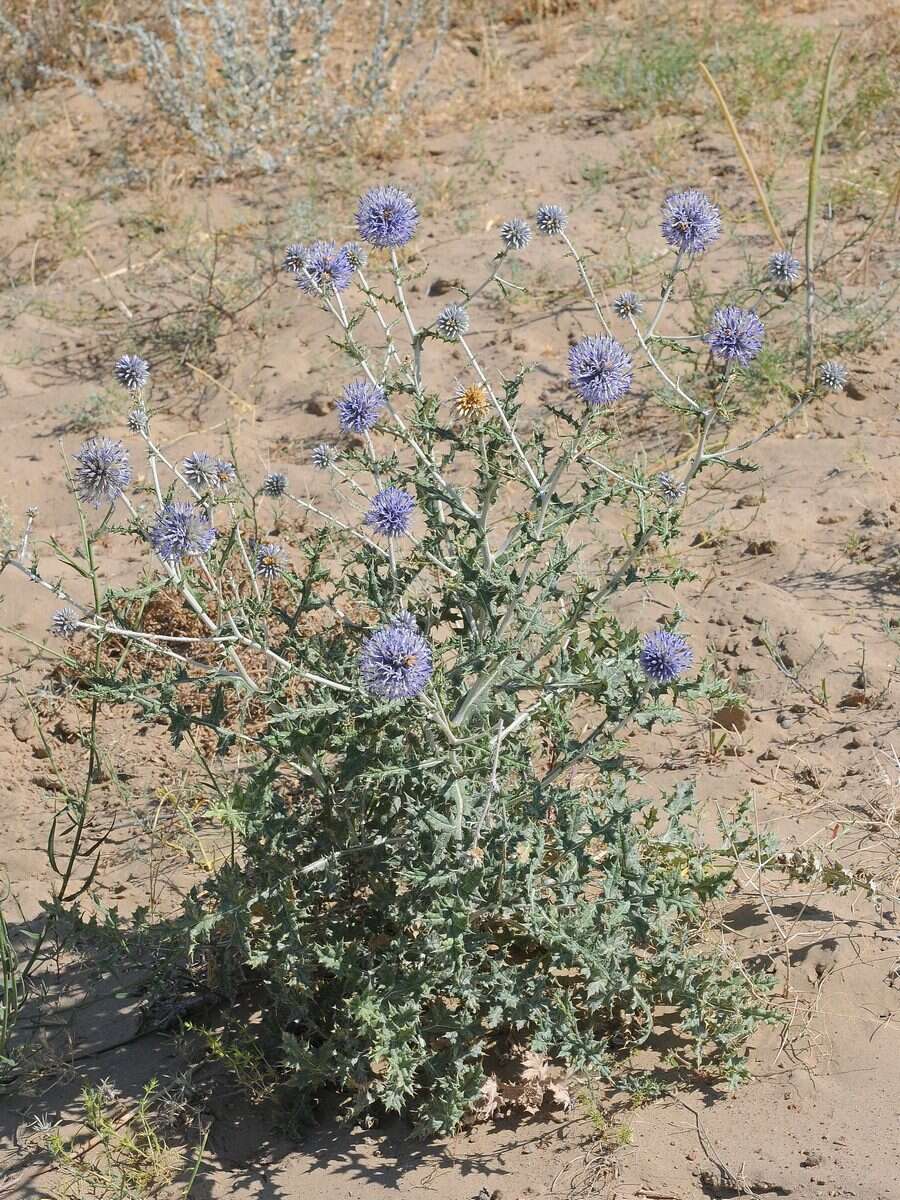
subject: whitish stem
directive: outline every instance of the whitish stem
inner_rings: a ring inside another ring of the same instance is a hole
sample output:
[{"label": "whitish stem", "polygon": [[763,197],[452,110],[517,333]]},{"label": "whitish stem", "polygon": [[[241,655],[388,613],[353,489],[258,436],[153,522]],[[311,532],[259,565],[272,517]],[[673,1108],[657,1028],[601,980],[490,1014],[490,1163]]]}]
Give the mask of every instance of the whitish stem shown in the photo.
[{"label": "whitish stem", "polygon": [[535,490],[540,491],[541,485],[525,454],[513,429],[492,387],[473,352],[464,337],[460,336],[458,340],[489,397],[507,435]]},{"label": "whitish stem", "polygon": [[673,290],[676,278],[680,269],[684,251],[678,251],[674,265],[663,292],[658,306],[647,333],[647,339],[653,338],[658,323],[669,299]]},{"label": "whitish stem", "polygon": [[606,334],[612,336],[610,328],[589,278],[582,258],[565,232],[561,232],[560,236],[568,248],[576,263],[580,275],[599,320]]}]

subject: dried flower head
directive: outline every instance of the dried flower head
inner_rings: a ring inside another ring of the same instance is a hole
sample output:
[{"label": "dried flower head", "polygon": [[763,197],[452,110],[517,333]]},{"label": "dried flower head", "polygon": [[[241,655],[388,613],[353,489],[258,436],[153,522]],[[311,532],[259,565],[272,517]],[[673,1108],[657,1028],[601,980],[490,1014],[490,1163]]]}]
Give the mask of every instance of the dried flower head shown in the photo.
[{"label": "dried flower head", "polygon": [[149,530],[149,540],[155,551],[164,562],[175,563],[187,557],[203,557],[208,553],[216,539],[216,534],[205,515],[189,503],[172,502],[165,505],[157,515],[155,525]]},{"label": "dried flower head", "polygon": [[522,250],[528,245],[531,239],[531,230],[527,222],[520,218],[511,218],[502,224],[499,231],[501,239],[508,250]]},{"label": "dried flower head", "polygon": [[320,443],[314,447],[311,453],[311,461],[313,466],[320,470],[326,470],[331,468],[335,464],[337,457],[337,452],[335,448],[329,444],[325,443]]},{"label": "dried flower head", "polygon": [[489,400],[486,390],[479,384],[468,384],[458,383],[453,396],[453,401],[457,414],[464,420],[468,422],[476,422],[482,420],[487,414],[489,410]]},{"label": "dried flower head", "polygon": [[277,472],[271,472],[265,476],[262,487],[263,494],[272,498],[278,498],[285,494],[287,487],[287,478],[283,473]]},{"label": "dried flower head", "polygon": [[294,273],[298,288],[305,293],[311,295],[320,295],[335,291],[345,290],[351,282],[354,270],[351,264],[345,247],[329,241],[317,241],[305,250],[302,263]]},{"label": "dried flower head", "polygon": [[303,244],[297,243],[292,243],[286,248],[282,264],[283,270],[290,273],[294,273],[302,269],[307,251],[307,247]]},{"label": "dried flower head", "polygon": [[619,295],[613,300],[612,305],[613,309],[617,316],[623,319],[640,315],[643,310],[642,304],[637,294],[632,291],[625,291]]},{"label": "dried flower head", "polygon": [[674,682],[691,667],[693,660],[693,653],[685,639],[679,634],[666,630],[658,630],[648,634],[643,638],[639,661],[646,676],[653,682],[659,684],[668,684]]},{"label": "dried flower head", "polygon": [[425,689],[433,673],[432,651],[428,642],[421,634],[409,613],[378,629],[364,641],[358,661],[363,684],[366,690],[377,698],[391,701],[414,698]]},{"label": "dried flower head", "polygon": [[147,361],[137,355],[126,354],[120,357],[115,364],[114,373],[118,382],[131,391],[141,391],[149,381],[150,367]]},{"label": "dried flower head", "polygon": [[268,582],[274,581],[282,573],[283,567],[281,560],[285,550],[279,545],[274,543],[263,543],[256,547],[254,570],[255,574]]},{"label": "dried flower head", "polygon": [[448,341],[456,341],[468,331],[470,323],[467,311],[461,304],[451,302],[438,315],[434,323],[436,332],[444,339]]},{"label": "dried flower head", "polygon": [[848,381],[849,375],[847,368],[838,360],[829,360],[819,365],[817,372],[819,382],[828,392],[837,393],[843,392]]},{"label": "dried flower head", "polygon": [[130,432],[135,433],[147,433],[149,429],[149,418],[145,409],[141,408],[135,408],[129,412],[127,419],[127,426]]},{"label": "dried flower head", "polygon": [[55,636],[69,640],[75,636],[80,626],[81,618],[77,611],[70,607],[65,607],[54,612],[49,625],[50,632]]},{"label": "dried flower head", "polygon": [[535,219],[535,224],[539,233],[543,236],[557,236],[561,234],[567,225],[567,215],[560,206],[553,204],[545,204],[538,207]]},{"label": "dried flower head", "polygon": [[632,381],[632,365],[630,357],[616,340],[605,335],[584,338],[571,348],[569,355],[570,380],[573,386],[588,404],[596,406],[607,406],[628,392]]},{"label": "dried flower head", "polygon": [[121,441],[104,438],[94,438],[84,443],[74,457],[77,463],[73,473],[77,497],[83,502],[99,507],[104,503],[114,503],[131,482],[132,474],[127,450]]},{"label": "dried flower head", "polygon": [[685,493],[685,487],[668,472],[660,472],[656,477],[656,486],[660,495],[667,504],[672,505],[678,502]]},{"label": "dried flower head", "polygon": [[409,195],[392,185],[371,188],[361,198],[358,204],[356,222],[360,236],[371,245],[383,248],[399,247],[409,242],[415,231],[419,218],[415,203]]},{"label": "dried flower head", "polygon": [[338,404],[338,410],[341,428],[346,431],[361,433],[371,429],[378,421],[380,410],[384,407],[386,399],[384,391],[381,387],[370,383],[363,379],[353,381],[344,388],[342,397]]},{"label": "dried flower head", "polygon": [[416,506],[414,498],[403,490],[390,486],[379,492],[373,499],[364,519],[364,523],[372,527],[376,533],[391,538],[403,536],[409,532],[412,514]]},{"label": "dried flower head", "polygon": [[767,270],[769,279],[777,285],[786,286],[795,282],[799,276],[800,270],[800,263],[788,250],[779,250],[772,255],[768,261]]},{"label": "dried flower head", "polygon": [[715,311],[710,328],[704,338],[714,356],[727,363],[736,363],[746,367],[758,354],[764,341],[764,325],[754,311],[728,306]]},{"label": "dried flower head", "polygon": [[719,208],[710,201],[704,192],[698,189],[689,189],[685,191],[668,195],[663,204],[663,218],[661,229],[665,241],[680,252],[696,255],[706,250],[721,234],[721,221]]}]

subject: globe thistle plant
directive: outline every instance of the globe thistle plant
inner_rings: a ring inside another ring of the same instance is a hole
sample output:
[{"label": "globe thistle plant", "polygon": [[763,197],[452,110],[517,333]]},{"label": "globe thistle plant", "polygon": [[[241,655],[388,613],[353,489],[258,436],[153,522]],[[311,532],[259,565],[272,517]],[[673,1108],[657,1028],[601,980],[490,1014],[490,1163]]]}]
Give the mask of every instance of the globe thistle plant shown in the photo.
[{"label": "globe thistle plant", "polygon": [[685,494],[685,487],[668,472],[660,472],[656,477],[656,487],[663,500],[670,505],[677,503]]},{"label": "globe thistle plant", "polygon": [[284,255],[282,265],[282,269],[287,272],[292,274],[302,270],[303,268],[307,251],[307,247],[300,243],[291,243],[286,249]]},{"label": "globe thistle plant", "polygon": [[389,538],[396,538],[409,534],[412,514],[416,506],[414,498],[403,490],[390,486],[379,492],[373,499],[364,519],[365,524],[373,528],[376,533]]},{"label": "globe thistle plant", "polygon": [[710,328],[704,338],[714,356],[727,364],[736,363],[745,367],[758,355],[764,341],[764,325],[755,312],[732,306],[728,306],[715,311]]},{"label": "globe thistle plant", "polygon": [[354,271],[362,270],[366,267],[368,260],[368,254],[366,248],[362,243],[355,241],[350,241],[343,246],[347,259]]},{"label": "globe thistle plant", "polygon": [[569,356],[570,381],[575,389],[589,405],[601,407],[610,405],[628,392],[632,382],[632,363],[630,357],[616,340],[606,335],[586,337],[570,349]]},{"label": "globe thistle plant", "polygon": [[453,396],[453,402],[457,415],[465,422],[477,423],[486,417],[490,409],[490,403],[487,393],[481,384],[473,384],[457,383]]},{"label": "globe thistle plant", "polygon": [[360,199],[357,210],[356,223],[361,238],[370,245],[380,248],[397,248],[409,242],[415,233],[419,216],[415,203],[409,195],[392,185],[371,188]]},{"label": "globe thistle plant", "polygon": [[767,273],[771,282],[782,287],[787,287],[793,284],[799,278],[800,270],[800,263],[788,250],[779,250],[772,255],[768,261],[767,268]]},{"label": "globe thistle plant", "polygon": [[257,576],[270,583],[277,579],[283,570],[282,558],[285,552],[280,545],[273,543],[263,543],[256,547],[254,566],[254,571]]},{"label": "globe thistle plant", "polygon": [[127,426],[130,432],[135,433],[144,434],[148,432],[149,428],[149,418],[145,409],[141,408],[135,408],[129,412],[127,419]]},{"label": "globe thistle plant", "polygon": [[524,249],[531,241],[531,230],[527,222],[520,218],[511,218],[503,223],[500,227],[500,237],[507,250],[516,251]]},{"label": "globe thistle plant", "polygon": [[372,429],[378,422],[381,410],[385,406],[386,400],[384,389],[359,378],[347,385],[338,404],[338,411],[341,427],[344,431],[362,433]]},{"label": "globe thistle plant", "polygon": [[664,240],[679,252],[693,256],[703,253],[721,234],[720,210],[699,188],[669,194],[664,201],[661,229]]},{"label": "globe thistle plant", "polygon": [[[587,301],[567,314],[569,398],[561,400],[553,359],[538,377],[517,357],[524,345],[501,335],[468,343],[469,298],[480,297],[502,319],[507,251],[525,247],[532,232],[521,218],[505,222],[486,277],[459,285],[460,302],[419,312],[410,270],[394,253],[419,230],[413,198],[391,186],[368,190],[356,211],[360,243],[289,246],[284,264],[304,290],[319,295],[346,373],[332,376],[342,451],[312,438],[307,462],[326,474],[310,496],[275,470],[248,492],[231,463],[198,449],[175,468],[143,437],[147,483],[128,499],[129,524],[83,523],[90,579],[68,570],[72,599],[40,565],[30,526],[2,561],[71,603],[50,624],[64,638],[82,628],[103,652],[103,671],[80,675],[84,693],[167,721],[176,741],[202,722],[215,780],[240,791],[240,821],[227,820],[235,851],[192,894],[182,950],[186,964],[201,952],[225,990],[250,949],[261,1006],[297,1020],[277,1059],[304,1106],[331,1089],[373,1115],[400,1108],[426,1131],[449,1132],[478,1108],[497,1048],[514,1043],[615,1081],[664,1008],[677,1019],[678,1060],[734,1085],[748,1073],[742,1046],[758,1018],[765,991],[748,966],[708,937],[708,918],[737,875],[745,834],[709,845],[685,778],[664,802],[641,787],[639,762],[621,750],[631,729],[678,717],[679,703],[714,713],[738,698],[722,673],[694,670],[694,652],[681,633],[659,627],[641,637],[631,625],[636,599],[651,585],[676,587],[684,575],[675,540],[697,475],[747,467],[743,456],[816,396],[847,383],[843,364],[828,361],[783,418],[756,438],[733,435],[723,389],[754,383],[729,369],[752,362],[766,335],[755,311],[719,305],[706,333],[667,313],[675,273],[702,271],[696,260],[722,233],[718,208],[699,190],[671,194],[664,203],[663,234],[678,256],[659,286],[652,321],[616,340],[575,229],[557,205],[541,204],[532,223]],[[642,407],[671,403],[693,447],[676,473],[646,474],[639,466],[655,450],[621,442],[618,420],[594,412],[625,399],[640,378]],[[167,632],[156,633],[136,592],[102,579],[106,540],[139,535],[151,564],[140,589],[169,600]],[[132,479],[122,444],[96,438],[75,458],[78,495],[93,503],[115,500]],[[374,258],[378,286],[339,298],[366,257],[362,244],[391,252]],[[439,337],[465,357],[465,379],[448,385]],[[614,315],[630,323],[642,313],[638,295],[624,290],[612,304]],[[727,370],[708,371],[710,352]]]},{"label": "globe thistle plant", "polygon": [[50,632],[55,636],[63,639],[70,640],[76,635],[80,627],[81,618],[78,612],[70,607],[65,607],[54,612],[49,625]]},{"label": "globe thistle plant", "polygon": [[538,208],[535,219],[535,224],[539,234],[546,237],[559,236],[565,229],[567,222],[567,215],[559,205],[551,204],[544,204]]},{"label": "globe thistle plant", "polygon": [[433,674],[432,650],[427,640],[422,636],[411,617],[406,615],[378,629],[365,640],[359,658],[359,671],[365,689],[374,697],[388,701],[411,700],[425,690]]},{"label": "globe thistle plant", "polygon": [[92,439],[84,443],[74,457],[77,464],[73,472],[76,494],[80,500],[98,508],[104,503],[113,504],[124,492],[132,480],[132,473],[127,450],[121,441],[101,437]]},{"label": "globe thistle plant", "polygon": [[613,309],[617,316],[623,319],[639,316],[643,310],[642,304],[637,294],[632,291],[625,291],[617,296],[612,303]]},{"label": "globe thistle plant", "polygon": [[130,391],[140,391],[147,385],[150,375],[150,367],[148,362],[138,355],[126,354],[119,358],[115,364],[114,373],[118,382]]},{"label": "globe thistle plant", "polygon": [[328,470],[334,465],[337,457],[337,453],[334,447],[326,443],[320,443],[314,447],[311,453],[311,461],[313,466],[320,470]]},{"label": "globe thistle plant", "polygon": [[819,365],[817,372],[818,381],[827,392],[840,393],[844,391],[849,378],[849,374],[844,364],[836,360],[829,360]]},{"label": "globe thistle plant", "polygon": [[183,460],[181,467],[182,473],[187,482],[198,491],[209,491],[217,486],[218,480],[216,469],[216,461],[213,456],[204,451],[194,451]]},{"label": "globe thistle plant", "polygon": [[457,303],[451,303],[440,312],[434,322],[435,329],[441,338],[451,342],[456,341],[468,331],[470,322],[468,313],[464,307]]},{"label": "globe thistle plant", "polygon": [[343,291],[350,285],[354,271],[345,246],[337,246],[335,242],[323,241],[316,241],[305,250],[301,266],[293,272],[299,289],[309,295],[326,295],[333,291]]},{"label": "globe thistle plant", "polygon": [[189,503],[175,501],[167,503],[157,515],[155,523],[149,531],[148,536],[150,543],[162,561],[169,564],[175,564],[186,558],[201,558],[208,554],[216,539],[216,533],[205,515]]},{"label": "globe thistle plant", "polygon": [[279,498],[285,495],[287,488],[287,476],[280,472],[270,472],[265,476],[262,486],[262,491],[265,496],[272,498]]},{"label": "globe thistle plant", "polygon": [[680,634],[666,630],[658,630],[645,635],[642,641],[639,659],[643,672],[652,683],[666,685],[675,682],[690,669],[693,661],[693,653],[687,642]]}]

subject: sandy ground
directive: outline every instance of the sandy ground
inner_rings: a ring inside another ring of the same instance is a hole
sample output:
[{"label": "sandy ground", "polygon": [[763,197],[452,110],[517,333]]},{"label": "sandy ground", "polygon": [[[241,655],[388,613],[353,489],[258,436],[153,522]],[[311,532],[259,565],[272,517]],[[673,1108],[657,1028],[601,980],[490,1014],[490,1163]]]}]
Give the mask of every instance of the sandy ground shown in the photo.
[{"label": "sandy ground", "polygon": [[[840,896],[811,883],[760,896],[748,881],[727,916],[737,953],[771,965],[791,1029],[761,1034],[751,1048],[754,1080],[733,1097],[699,1090],[633,1110],[607,1096],[610,1119],[631,1129],[630,1144],[611,1153],[580,1112],[463,1133],[437,1145],[412,1142],[402,1127],[350,1132],[330,1127],[299,1143],[275,1132],[268,1112],[237,1096],[221,1095],[194,1197],[351,1198],[430,1194],[450,1200],[560,1196],[661,1200],[750,1195],[900,1200],[900,912],[894,902],[900,834],[896,667],[900,621],[898,357],[888,329],[852,364],[853,388],[822,400],[752,453],[759,472],[709,481],[678,549],[697,577],[679,593],[690,636],[748,693],[747,713],[711,752],[707,727],[690,721],[661,739],[633,741],[651,789],[694,778],[710,813],[747,795],[787,849],[813,844],[880,882],[883,900],[857,887]],[[25,141],[31,171],[10,174],[0,208],[7,287],[0,322],[0,384],[5,452],[0,459],[0,493],[17,521],[27,505],[39,506],[37,533],[72,544],[77,528],[60,461],[84,436],[70,426],[93,394],[109,392],[109,361],[136,345],[156,364],[148,323],[174,311],[165,329],[191,325],[201,252],[214,240],[230,272],[216,294],[233,317],[221,318],[201,363],[199,343],[166,342],[156,374],[159,436],[174,455],[202,446],[221,451],[231,430],[248,476],[283,468],[297,491],[328,505],[328,485],[306,465],[309,447],[335,433],[331,405],[342,366],[324,341],[325,319],[272,270],[274,247],[300,236],[312,202],[323,233],[348,237],[353,195],[371,179],[395,178],[425,199],[413,304],[430,314],[453,279],[471,279],[495,248],[498,222],[549,198],[571,210],[573,235],[603,264],[632,261],[638,286],[655,287],[663,248],[656,226],[659,199],[668,185],[708,186],[723,207],[729,235],[702,267],[714,284],[734,276],[747,249],[762,260],[770,247],[730,140],[717,126],[698,139],[678,133],[660,170],[652,166],[659,130],[601,110],[565,84],[566,32],[543,48],[519,29],[503,33],[502,54],[530,103],[523,115],[500,107],[464,128],[432,122],[421,154],[383,164],[322,166],[313,188],[282,177],[202,189],[164,171],[146,193],[110,192],[87,168],[105,127],[88,102],[65,93],[66,124],[37,124]],[[102,964],[67,966],[54,992],[54,1022],[40,1034],[67,1068],[0,1102],[0,1196],[51,1197],[62,1187],[29,1124],[38,1112],[71,1127],[84,1081],[114,1080],[124,1112],[149,1077],[168,1079],[183,1067],[175,1040],[157,1034],[111,1049],[137,1029],[135,990]],[[5,796],[0,851],[20,911],[32,921],[51,881],[44,846],[58,789],[54,774],[78,769],[84,714],[69,709],[27,647],[4,634],[8,662],[0,727],[0,786]],[[139,738],[120,715],[102,722],[110,769],[130,799],[105,788],[98,818],[117,817],[101,878],[106,904],[170,903],[200,867],[151,856],[148,824],[168,788],[195,802],[178,756],[153,732]],[[473,343],[500,366],[531,359],[544,365],[528,379],[523,423],[541,419],[542,402],[564,398],[566,339],[591,325],[571,265],[540,243],[516,276],[532,294],[507,307],[486,299],[473,314]],[[619,416],[623,438],[662,468],[686,452],[676,424],[660,408],[638,400]],[[55,602],[6,572],[0,622],[40,643]],[[805,162],[780,173],[777,199],[788,224],[802,219]],[[58,254],[59,207],[77,202],[81,253]],[[109,580],[131,578],[140,557],[134,545],[109,538]],[[659,596],[638,590],[621,604],[636,625],[656,620]],[[873,241],[871,289],[887,280],[891,232],[886,224]],[[759,429],[782,410],[766,398],[738,421],[741,432]],[[866,217],[857,209],[838,214],[825,235],[839,245]],[[22,687],[36,688],[48,745],[38,738],[23,699]],[[102,432],[122,436],[124,408],[104,407]],[[837,7],[797,22],[851,23],[854,13]],[[450,381],[462,365],[450,355],[438,366]],[[847,255],[848,270],[863,261],[860,245]],[[587,187],[582,166],[603,169]]]}]

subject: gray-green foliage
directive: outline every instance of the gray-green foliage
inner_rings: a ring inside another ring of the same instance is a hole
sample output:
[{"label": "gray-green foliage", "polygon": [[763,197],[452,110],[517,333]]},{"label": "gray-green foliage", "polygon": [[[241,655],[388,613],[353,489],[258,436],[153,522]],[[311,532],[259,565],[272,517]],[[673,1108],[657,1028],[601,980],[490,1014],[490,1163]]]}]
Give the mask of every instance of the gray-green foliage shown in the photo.
[{"label": "gray-green foliage", "polygon": [[[401,264],[373,257],[373,283],[360,270],[347,292],[319,292],[319,301],[336,321],[350,370],[384,386],[389,402],[370,438],[347,442],[331,474],[347,510],[330,515],[289,490],[277,501],[238,480],[192,496],[212,514],[220,534],[208,557],[158,567],[141,586],[80,606],[80,634],[111,646],[78,681],[96,704],[125,704],[154,721],[167,716],[173,740],[195,746],[216,789],[215,814],[233,835],[234,853],[191,897],[184,917],[185,953],[203,957],[220,993],[255,995],[277,1040],[277,1059],[306,1107],[323,1091],[340,1090],[352,1114],[388,1109],[411,1113],[426,1129],[452,1129],[473,1106],[492,1067],[524,1049],[621,1081],[629,1079],[628,1051],[649,1042],[659,1006],[671,1012],[672,1062],[733,1084],[747,1072],[743,1043],[766,1010],[760,979],[704,930],[752,837],[733,827],[719,850],[696,833],[693,790],[682,781],[662,801],[648,794],[625,751],[624,734],[674,722],[685,704],[705,714],[735,699],[726,683],[699,668],[668,688],[650,680],[640,664],[641,632],[622,623],[610,604],[616,593],[637,583],[680,583],[686,573],[667,551],[678,533],[681,508],[635,460],[623,458],[602,409],[567,403],[526,434],[519,410],[526,373],[503,376],[460,341],[486,404],[480,420],[462,420],[429,372],[435,332],[407,308]],[[740,383],[740,372],[705,367],[704,344],[671,342],[655,329],[688,264],[680,256],[652,323],[632,321],[633,347],[667,386],[667,402],[696,428],[696,449],[677,482],[686,489],[700,471],[738,466],[752,439],[726,449],[727,393]],[[412,700],[386,704],[361,687],[358,653],[368,633],[401,613],[410,614],[433,648],[435,671],[428,688]],[[114,531],[147,542],[157,506],[191,489],[154,444],[148,408],[152,487],[123,499],[128,523],[115,527],[113,508],[88,536],[86,553],[65,560],[101,590],[91,545]],[[272,505],[302,509],[320,528],[290,548],[290,568],[272,586],[252,575],[253,544],[273,523]],[[368,536],[351,507],[390,483],[416,496],[416,540],[396,539],[389,551]],[[178,635],[168,642],[143,631],[144,614],[165,594],[180,614]],[[690,395],[661,365],[667,354],[694,361]],[[626,535],[622,549],[603,548],[594,532],[612,517]],[[462,300],[503,287],[504,250],[485,282]],[[590,289],[583,260],[567,240],[565,253]],[[47,586],[36,559],[26,567],[32,579]],[[721,448],[708,449],[714,428],[722,432]]]}]

